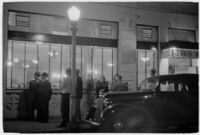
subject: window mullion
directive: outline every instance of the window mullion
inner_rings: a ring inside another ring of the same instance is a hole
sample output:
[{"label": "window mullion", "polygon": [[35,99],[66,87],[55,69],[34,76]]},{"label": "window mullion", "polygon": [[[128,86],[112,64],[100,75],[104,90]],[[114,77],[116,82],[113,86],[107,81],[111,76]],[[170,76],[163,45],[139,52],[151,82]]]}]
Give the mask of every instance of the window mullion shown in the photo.
[{"label": "window mullion", "polygon": [[26,64],[26,42],[24,43],[25,45],[24,52],[24,89],[25,87],[26,82],[25,81],[26,81],[25,76],[26,78],[26,68],[28,68],[28,66]]}]

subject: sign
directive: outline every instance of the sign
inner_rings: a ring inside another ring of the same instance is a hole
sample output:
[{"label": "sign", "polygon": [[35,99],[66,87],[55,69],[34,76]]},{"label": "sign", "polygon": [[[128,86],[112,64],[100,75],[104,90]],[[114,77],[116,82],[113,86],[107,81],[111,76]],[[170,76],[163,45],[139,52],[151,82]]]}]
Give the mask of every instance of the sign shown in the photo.
[{"label": "sign", "polygon": [[198,50],[184,49],[171,49],[171,53],[172,57],[177,58],[188,58],[193,59],[198,58]]},{"label": "sign", "polygon": [[100,32],[101,34],[105,34],[112,35],[112,26],[110,25],[102,25],[101,23],[100,28]]},{"label": "sign", "polygon": [[29,27],[30,25],[30,17],[28,16],[17,15],[16,18],[16,26],[23,27]]},{"label": "sign", "polygon": [[152,29],[142,29],[142,38],[152,38]]}]

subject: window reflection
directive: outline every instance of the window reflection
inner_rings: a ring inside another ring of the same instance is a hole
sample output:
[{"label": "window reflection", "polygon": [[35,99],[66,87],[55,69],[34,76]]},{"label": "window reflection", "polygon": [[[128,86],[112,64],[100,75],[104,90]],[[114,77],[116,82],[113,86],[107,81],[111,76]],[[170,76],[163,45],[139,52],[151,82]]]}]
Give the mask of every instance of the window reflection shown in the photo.
[{"label": "window reflection", "polygon": [[26,64],[29,65],[29,68],[26,68],[25,73],[25,82],[27,82],[26,84],[31,80],[33,79],[34,75],[34,74],[37,70],[38,63],[37,56],[37,45],[35,43],[27,42],[26,47]]},{"label": "window reflection", "polygon": [[70,46],[68,45],[62,45],[62,50],[61,48],[62,52],[62,69],[61,78],[62,78],[61,81],[65,76],[66,78],[65,70],[70,67]]},{"label": "window reflection", "polygon": [[84,81],[83,80],[84,86],[85,87],[86,83],[85,85],[86,81],[84,80],[91,79],[92,75],[91,77],[92,73],[92,47],[82,47],[82,64],[83,62],[82,69],[82,78]]},{"label": "window reflection", "polygon": [[138,86],[142,81],[143,80],[149,77],[150,77],[150,71],[153,69],[157,69],[156,65],[157,61],[157,54],[155,50],[141,50],[139,48],[137,54],[138,52]]},{"label": "window reflection", "polygon": [[101,75],[102,77],[102,48],[98,47],[94,47],[93,50],[93,55],[94,53],[93,58],[93,77],[94,81],[98,80]]},{"label": "window reflection", "polygon": [[39,63],[38,67],[38,71],[42,73],[43,72],[47,72],[49,75],[49,58],[51,54],[49,52],[49,44],[43,43],[44,44],[39,44],[39,48],[38,63]]},{"label": "window reflection", "polygon": [[52,84],[52,88],[59,88],[60,86],[60,78],[61,80],[60,76],[61,78],[60,74],[60,70],[61,56],[61,48],[60,44],[51,44],[50,53],[49,51],[50,59],[50,81]]},{"label": "window reflection", "polygon": [[24,88],[25,84],[24,83],[24,70],[30,67],[29,65],[25,63],[25,56],[24,58],[25,50],[25,43],[20,41],[14,41],[13,44],[13,57],[12,66],[13,64],[12,73],[12,88]]},{"label": "window reflection", "polygon": [[116,74],[117,74],[117,49],[113,49],[113,75]]},{"label": "window reflection", "polygon": [[112,60],[112,48],[103,48],[103,75],[105,78],[109,83],[110,86],[112,82],[112,65],[113,67]]},{"label": "window reflection", "polygon": [[11,88],[11,77],[12,63],[12,41],[9,40],[8,43],[8,50],[7,63],[7,88]]},{"label": "window reflection", "polygon": [[80,71],[80,76],[81,74],[81,46],[77,46],[76,49],[76,69],[79,69]]}]

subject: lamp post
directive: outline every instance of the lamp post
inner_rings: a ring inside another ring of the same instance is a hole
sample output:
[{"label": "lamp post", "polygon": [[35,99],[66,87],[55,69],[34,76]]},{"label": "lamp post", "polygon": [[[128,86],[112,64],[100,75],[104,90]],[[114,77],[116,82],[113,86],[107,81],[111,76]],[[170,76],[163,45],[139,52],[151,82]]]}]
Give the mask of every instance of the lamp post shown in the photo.
[{"label": "lamp post", "polygon": [[72,6],[72,7],[68,9],[68,16],[71,23],[72,39],[72,75],[71,73],[72,79],[72,88],[70,96],[70,125],[72,128],[77,126],[76,117],[77,119],[76,113],[77,107],[76,103],[77,103],[76,99],[77,101],[76,84],[76,34],[78,30],[77,25],[77,23],[80,17],[80,10],[74,6]]}]

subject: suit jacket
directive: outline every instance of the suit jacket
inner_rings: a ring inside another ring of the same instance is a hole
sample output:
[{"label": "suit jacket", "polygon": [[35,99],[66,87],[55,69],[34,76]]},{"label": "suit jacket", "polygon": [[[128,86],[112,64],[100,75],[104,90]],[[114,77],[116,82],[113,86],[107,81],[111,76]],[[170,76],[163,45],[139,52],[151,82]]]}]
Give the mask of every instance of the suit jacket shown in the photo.
[{"label": "suit jacket", "polygon": [[50,100],[52,93],[51,85],[49,81],[47,80],[43,80],[45,81],[40,81],[39,85],[38,92],[37,96],[38,100]]},{"label": "suit jacket", "polygon": [[39,85],[39,79],[38,81],[36,80],[31,80],[29,84],[29,88],[27,92],[28,96],[28,98],[35,98],[36,95],[38,91]]},{"label": "suit jacket", "polygon": [[77,84],[76,88],[77,98],[80,99],[82,98],[83,85],[82,78],[79,76],[77,76]]}]

